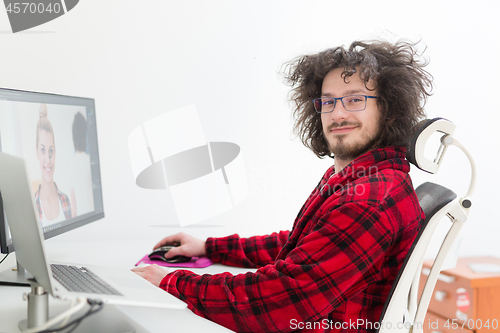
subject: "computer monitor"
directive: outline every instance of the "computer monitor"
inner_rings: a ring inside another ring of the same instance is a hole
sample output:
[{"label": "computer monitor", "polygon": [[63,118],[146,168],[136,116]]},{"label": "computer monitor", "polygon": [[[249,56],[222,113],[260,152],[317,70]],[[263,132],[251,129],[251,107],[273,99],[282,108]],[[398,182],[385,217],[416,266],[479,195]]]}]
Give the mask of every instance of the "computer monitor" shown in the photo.
[{"label": "computer monitor", "polygon": [[[28,177],[32,187],[33,197],[45,239],[50,238],[97,220],[104,216],[96,124],[95,104],[94,99],[0,88],[0,151],[23,158],[28,170]],[[0,206],[0,249],[3,254],[12,252],[16,249],[11,238],[5,211]]]}]

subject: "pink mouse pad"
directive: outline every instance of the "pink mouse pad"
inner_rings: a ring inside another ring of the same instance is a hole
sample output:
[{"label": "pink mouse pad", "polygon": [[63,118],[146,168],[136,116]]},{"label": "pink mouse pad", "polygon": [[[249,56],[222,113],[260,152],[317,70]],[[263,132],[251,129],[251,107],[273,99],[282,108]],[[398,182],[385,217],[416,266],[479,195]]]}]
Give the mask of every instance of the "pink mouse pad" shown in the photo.
[{"label": "pink mouse pad", "polygon": [[170,263],[159,260],[153,260],[149,259],[148,255],[145,255],[140,261],[135,264],[136,267],[140,264],[156,264],[160,266],[174,267],[195,268],[201,268],[208,267],[214,263],[208,258],[204,256],[200,257],[192,257],[190,261],[185,262],[181,263]]}]

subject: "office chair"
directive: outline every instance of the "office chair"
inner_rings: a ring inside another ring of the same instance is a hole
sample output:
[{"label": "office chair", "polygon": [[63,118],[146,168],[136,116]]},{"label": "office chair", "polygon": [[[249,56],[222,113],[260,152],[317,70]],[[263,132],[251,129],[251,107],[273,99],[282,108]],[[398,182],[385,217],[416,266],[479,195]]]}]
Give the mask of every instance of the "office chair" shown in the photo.
[{"label": "office chair", "polygon": [[[411,248],[393,285],[385,305],[376,331],[380,333],[395,332],[409,332],[418,333],[423,332],[424,321],[432,293],[445,260],[467,217],[472,203],[470,199],[474,190],[476,179],[476,167],[471,155],[456,139],[452,137],[456,127],[452,122],[442,118],[424,120],[411,141],[408,159],[413,164],[422,170],[433,174],[437,172],[449,145],[454,145],[461,149],[465,154],[470,162],[472,175],[468,190],[464,197],[458,198],[453,191],[440,185],[428,182],[421,185],[415,190],[426,217],[421,223],[420,230]],[[427,279],[422,294],[418,300],[419,280],[426,251],[438,223],[445,214],[451,220],[452,224],[443,241]],[[436,158],[432,161],[424,157],[424,147],[434,132],[442,132],[441,142]]]}]

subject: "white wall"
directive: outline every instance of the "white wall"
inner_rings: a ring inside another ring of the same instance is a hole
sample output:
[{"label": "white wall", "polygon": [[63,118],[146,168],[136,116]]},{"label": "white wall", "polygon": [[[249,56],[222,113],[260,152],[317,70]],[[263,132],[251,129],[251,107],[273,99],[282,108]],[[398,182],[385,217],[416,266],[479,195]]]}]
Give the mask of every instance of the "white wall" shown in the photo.
[{"label": "white wall", "polygon": [[[290,110],[286,100],[288,90],[277,73],[284,62],[296,56],[361,39],[385,38],[393,41],[402,38],[421,41],[431,62],[428,68],[435,78],[435,90],[427,106],[428,117],[444,116],[458,125],[456,136],[474,155],[479,171],[477,188],[460,255],[498,254],[499,217],[495,212],[500,184],[497,174],[499,140],[497,134],[500,106],[498,98],[500,70],[499,2],[493,1],[412,1],[370,1],[344,2],[327,0],[305,1],[276,0],[238,1],[170,1],[162,0],[134,1],[82,0],[71,12],[55,20],[25,32],[11,34],[6,12],[0,9],[0,87],[49,92],[95,98],[96,102],[106,219],[64,236],[77,239],[93,237],[160,237],[178,229],[152,226],[178,224],[168,192],[144,190],[135,186],[129,161],[127,139],[133,129],[152,117],[185,105],[196,104],[208,141],[231,141],[241,146],[249,177],[250,192],[245,202],[234,209],[205,223],[208,227],[184,229],[199,236],[222,235],[237,232],[246,236],[290,228],[301,205],[332,161],[318,159],[292,137]],[[466,161],[458,150],[450,149],[438,180],[463,192],[468,184],[469,170]],[[416,184],[433,178],[414,169],[411,173]]]}]

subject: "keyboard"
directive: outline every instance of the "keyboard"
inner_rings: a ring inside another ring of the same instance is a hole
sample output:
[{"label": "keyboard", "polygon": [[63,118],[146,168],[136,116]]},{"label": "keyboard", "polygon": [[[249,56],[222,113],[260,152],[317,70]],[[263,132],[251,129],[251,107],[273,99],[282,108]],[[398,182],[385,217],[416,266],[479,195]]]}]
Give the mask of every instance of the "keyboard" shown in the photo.
[{"label": "keyboard", "polygon": [[84,267],[56,264],[51,264],[53,277],[60,283],[70,291],[79,292],[112,295],[118,295],[123,296],[123,295],[92,272]]}]

